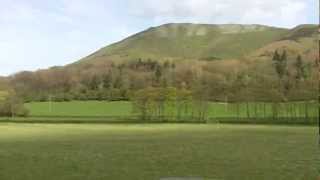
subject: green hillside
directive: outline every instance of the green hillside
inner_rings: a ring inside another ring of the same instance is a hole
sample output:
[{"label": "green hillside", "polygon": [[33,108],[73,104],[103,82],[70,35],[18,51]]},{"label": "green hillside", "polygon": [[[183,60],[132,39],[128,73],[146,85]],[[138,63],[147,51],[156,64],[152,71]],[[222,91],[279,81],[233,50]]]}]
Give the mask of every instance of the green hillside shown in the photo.
[{"label": "green hillside", "polygon": [[225,25],[188,24],[167,24],[158,27],[154,27],[130,37],[124,40],[106,47],[81,60],[80,62],[99,62],[107,60],[128,60],[140,58],[145,59],[149,58],[158,60],[169,59],[203,59],[207,60],[226,59],[236,59],[251,53],[273,42],[281,39],[289,33],[288,29],[277,28],[273,27],[258,25],[235,25],[231,24]]},{"label": "green hillside", "polygon": [[299,25],[291,30],[283,39],[293,40],[297,41],[302,38],[308,37],[312,37],[316,38],[316,37],[318,34],[318,26],[316,25]]},{"label": "green hillside", "polygon": [[280,40],[270,43],[251,54],[254,57],[270,59],[273,55],[274,51],[278,50],[279,51],[286,50],[290,56],[294,57],[295,58],[298,54],[304,56],[305,59],[309,60],[313,60],[318,57],[318,26],[314,25],[299,25],[286,33]]},{"label": "green hillside", "polygon": [[[251,97],[256,96],[254,101],[263,101],[275,99],[303,101],[315,100],[315,94],[319,91],[315,87],[317,77],[316,60],[318,56],[318,29],[316,25],[300,25],[291,29],[287,29],[258,25],[236,25],[232,24],[224,25],[188,24],[167,24],[157,27],[151,28],[121,41],[106,47],[68,66],[52,68],[35,72],[24,72],[14,75],[10,80],[17,93],[27,101],[47,101],[48,97],[53,95],[55,101],[81,100],[106,100],[110,101],[129,100],[137,91],[146,89],[150,87],[174,87],[176,91],[183,87],[192,91],[194,87],[205,85],[208,89],[208,99],[216,101],[226,101],[226,95],[230,101],[242,101],[247,100],[252,101]],[[283,69],[286,76],[285,80],[291,82],[286,84],[279,84],[278,78],[283,78],[275,67],[272,58],[276,50],[288,61]],[[266,87],[274,87],[273,96],[265,91]],[[250,92],[243,89],[243,85],[251,87]],[[301,62],[297,63],[297,56],[301,56]]]}]

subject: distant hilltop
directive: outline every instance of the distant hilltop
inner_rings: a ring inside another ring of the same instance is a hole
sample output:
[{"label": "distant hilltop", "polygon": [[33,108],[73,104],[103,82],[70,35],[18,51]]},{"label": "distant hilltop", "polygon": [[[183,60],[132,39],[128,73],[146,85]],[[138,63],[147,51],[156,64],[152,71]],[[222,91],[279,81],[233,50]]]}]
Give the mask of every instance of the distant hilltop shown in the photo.
[{"label": "distant hilltop", "polygon": [[281,28],[255,24],[251,25],[231,24],[223,24],[219,25],[211,24],[192,24],[186,23],[178,24],[173,23],[161,25],[157,27],[153,27],[129,37],[123,40],[105,47],[75,63],[80,64],[87,63],[91,64],[100,63],[111,61],[117,61],[137,59],[171,60],[190,59],[204,59],[208,60],[225,59],[238,59],[243,57],[252,56],[257,57],[267,55],[269,51],[273,51],[278,48],[288,48],[289,51],[298,51],[297,53],[309,55],[308,53],[312,53],[316,47],[313,42],[317,39],[317,35],[318,29],[317,25],[300,25],[292,29]]}]

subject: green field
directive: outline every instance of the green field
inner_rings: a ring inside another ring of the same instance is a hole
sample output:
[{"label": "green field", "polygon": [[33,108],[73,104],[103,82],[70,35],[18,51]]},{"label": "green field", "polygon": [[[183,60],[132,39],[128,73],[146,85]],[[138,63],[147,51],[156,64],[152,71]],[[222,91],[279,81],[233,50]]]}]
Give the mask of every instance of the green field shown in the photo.
[{"label": "green field", "polygon": [[[132,104],[129,102],[117,102],[95,101],[74,101],[70,102],[55,102],[51,103],[47,102],[39,102],[29,103],[25,106],[30,110],[31,116],[63,116],[68,117],[72,116],[83,117],[92,117],[115,116],[121,116],[121,117],[134,115],[132,108]],[[231,118],[239,116],[242,117],[247,117],[246,103],[240,104],[237,108],[237,106],[233,104],[215,103],[210,103],[208,110],[208,116],[212,118],[219,117],[224,117]],[[295,117],[304,117],[306,108],[305,103],[301,102],[295,103],[289,103],[281,104],[277,107],[279,110],[282,117],[289,117],[290,115],[286,113],[290,107],[295,109],[296,112]],[[250,112],[250,116],[255,117],[263,117],[265,112],[265,116],[270,117],[272,116],[272,107],[270,103],[267,103],[264,108],[262,103],[250,103],[249,106]],[[316,103],[310,103],[308,106],[308,117],[317,117],[318,113],[318,108]]]},{"label": "green field", "polygon": [[0,101],[2,101],[8,96],[8,92],[6,91],[4,91],[0,90]]},{"label": "green field", "polygon": [[55,102],[51,103],[47,102],[41,102],[29,103],[25,106],[30,110],[31,116],[77,116],[81,117],[90,116],[94,117],[109,116],[128,116],[132,115],[132,106],[130,102],[116,102],[94,101],[75,101],[71,102]]},{"label": "green field", "polygon": [[158,180],[162,177],[206,177],[207,179],[246,180],[250,179],[255,180],[307,180],[316,179],[319,171],[320,161],[318,153],[318,143],[317,129],[313,127],[262,126],[234,125],[180,125],[176,124],[130,125],[71,125],[23,124],[1,123],[0,128],[0,180],[11,180],[90,180]]}]

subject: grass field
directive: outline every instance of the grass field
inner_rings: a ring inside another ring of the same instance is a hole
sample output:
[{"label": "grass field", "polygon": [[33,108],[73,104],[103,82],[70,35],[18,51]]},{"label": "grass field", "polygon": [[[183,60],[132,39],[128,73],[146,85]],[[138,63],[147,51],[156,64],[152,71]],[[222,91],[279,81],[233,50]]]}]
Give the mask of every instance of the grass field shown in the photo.
[{"label": "grass field", "polygon": [[313,127],[262,126],[234,125],[180,125],[176,124],[142,125],[73,125],[19,124],[1,123],[0,128],[0,179],[7,180],[90,180],[158,180],[162,177],[204,177],[208,179],[235,180],[288,180],[309,180],[316,179],[319,171],[320,161],[318,153],[317,129]]},{"label": "grass field", "polygon": [[29,103],[25,106],[30,110],[31,116],[88,116],[96,117],[107,116],[128,116],[132,115],[132,106],[130,102],[116,102],[94,101],[74,101],[70,102],[55,102],[51,103],[47,102],[41,102]]},{"label": "grass field", "polygon": [[4,100],[8,95],[8,93],[9,92],[5,91],[0,90],[0,101]]},{"label": "grass field", "polygon": [[[132,105],[130,102],[116,102],[94,101],[74,101],[72,102],[55,102],[51,103],[47,102],[39,102],[29,103],[25,106],[30,110],[31,116],[80,116],[94,117],[109,116],[133,116]],[[232,104],[227,105],[222,103],[210,103],[209,108],[209,117],[237,117],[237,107]],[[295,105],[296,113],[297,117],[305,117],[305,103],[287,103],[279,105],[280,113],[282,117],[290,116],[286,113],[290,105]],[[262,117],[264,112],[263,103],[249,103],[250,112],[251,116],[256,117]],[[308,115],[311,117],[317,117],[318,113],[318,108],[316,103],[308,105]],[[239,106],[239,117],[247,117],[246,104],[244,103]],[[271,104],[266,104],[265,112],[268,117],[272,117],[272,109]]]}]

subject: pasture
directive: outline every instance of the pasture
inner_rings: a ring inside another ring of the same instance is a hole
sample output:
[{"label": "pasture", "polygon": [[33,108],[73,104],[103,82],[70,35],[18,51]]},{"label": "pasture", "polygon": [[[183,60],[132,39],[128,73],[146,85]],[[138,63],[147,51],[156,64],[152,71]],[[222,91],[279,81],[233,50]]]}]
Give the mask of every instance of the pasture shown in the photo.
[{"label": "pasture", "polygon": [[81,117],[85,117],[92,116],[90,117],[113,116],[130,116],[132,113],[132,106],[130,102],[119,101],[115,102],[97,101],[74,101],[70,102],[37,102],[29,103],[25,104],[26,108],[30,110],[30,116],[59,116],[63,117],[63,116],[67,117],[74,116]]},{"label": "pasture", "polygon": [[0,101],[2,101],[8,96],[8,92],[6,91],[0,90]]},{"label": "pasture", "polygon": [[204,177],[209,180],[214,179],[238,180],[242,179],[277,180],[288,179],[293,180],[316,179],[319,172],[320,161],[318,153],[318,142],[317,129],[313,127],[305,127],[234,125],[214,125],[160,124],[136,125],[87,125],[65,124],[61,125],[47,124],[26,124],[0,123],[0,179],[21,180],[73,180],[86,179],[103,180],[107,179],[126,180],[158,180],[164,177]]},{"label": "pasture", "polygon": [[[72,116],[77,117],[92,117],[115,116],[129,116],[134,115],[131,102],[123,101],[107,102],[109,101],[73,101],[69,102],[35,102],[24,104],[30,110],[31,116],[53,116],[68,117]],[[243,103],[236,105],[237,104],[215,103],[210,103],[208,109],[208,117],[236,117],[238,116],[243,117],[247,117],[247,104]],[[283,117],[291,116],[287,112],[288,109],[291,108],[295,109],[295,115],[298,117],[304,117],[306,113],[306,104],[303,102],[297,102],[295,103],[282,103],[276,108],[279,108],[279,114]],[[254,117],[262,117],[265,112],[265,116],[271,116],[272,112],[272,107],[271,103],[248,103],[249,113]],[[308,112],[309,117],[318,117],[318,107],[316,102],[307,104]]]}]

